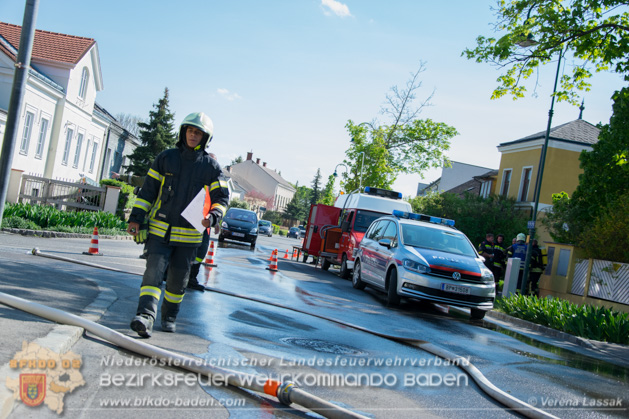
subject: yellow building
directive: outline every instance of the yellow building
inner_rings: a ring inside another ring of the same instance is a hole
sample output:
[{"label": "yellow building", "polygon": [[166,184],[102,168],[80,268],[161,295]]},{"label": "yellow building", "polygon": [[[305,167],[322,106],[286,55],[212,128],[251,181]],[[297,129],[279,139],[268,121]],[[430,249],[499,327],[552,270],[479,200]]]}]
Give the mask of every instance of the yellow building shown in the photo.
[{"label": "yellow building", "polygon": [[[551,127],[540,192],[538,210],[538,220],[545,210],[552,206],[552,194],[566,191],[571,197],[579,182],[579,175],[583,172],[579,165],[579,156],[583,150],[592,151],[592,145],[598,141],[599,129],[595,126],[581,119],[576,120],[553,128]],[[535,134],[513,141],[500,144],[498,148],[502,155],[496,181],[496,194],[515,198],[520,208],[532,213],[534,206],[536,183],[538,172],[541,152],[545,139],[546,131],[542,131]],[[541,240],[551,240],[546,231],[538,230]]]}]

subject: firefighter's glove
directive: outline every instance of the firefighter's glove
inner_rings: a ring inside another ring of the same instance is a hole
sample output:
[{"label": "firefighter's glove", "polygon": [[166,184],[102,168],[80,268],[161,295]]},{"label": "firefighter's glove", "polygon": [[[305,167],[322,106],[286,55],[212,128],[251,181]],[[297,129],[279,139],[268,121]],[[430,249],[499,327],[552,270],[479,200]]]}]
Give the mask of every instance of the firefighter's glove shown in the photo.
[{"label": "firefighter's glove", "polygon": [[148,225],[144,224],[143,225],[142,224],[134,237],[134,241],[138,244],[141,244],[146,243],[148,236]]},{"label": "firefighter's glove", "polygon": [[220,216],[217,214],[213,212],[210,212],[206,218],[210,223],[208,227],[211,227],[217,226],[220,220]]}]

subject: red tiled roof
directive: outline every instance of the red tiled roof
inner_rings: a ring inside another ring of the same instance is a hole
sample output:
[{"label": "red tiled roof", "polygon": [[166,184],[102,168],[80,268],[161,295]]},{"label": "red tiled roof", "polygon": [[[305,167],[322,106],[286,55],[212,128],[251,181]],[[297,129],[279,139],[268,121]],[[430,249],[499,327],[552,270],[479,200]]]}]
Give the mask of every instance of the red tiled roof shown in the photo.
[{"label": "red tiled roof", "polygon": [[[91,47],[95,43],[94,39],[45,31],[41,30],[36,30],[33,46],[32,59],[34,61],[41,60],[63,62],[72,64],[76,64]],[[21,35],[21,26],[0,22],[0,36],[4,37],[16,50],[18,49]],[[14,59],[16,58],[12,53],[8,54]],[[4,47],[2,51],[8,52]]]}]

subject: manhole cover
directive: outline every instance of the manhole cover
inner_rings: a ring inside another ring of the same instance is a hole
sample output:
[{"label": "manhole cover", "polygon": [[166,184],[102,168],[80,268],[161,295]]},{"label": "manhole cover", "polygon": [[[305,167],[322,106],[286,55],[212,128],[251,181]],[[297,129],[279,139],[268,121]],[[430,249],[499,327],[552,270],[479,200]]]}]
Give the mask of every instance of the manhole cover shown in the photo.
[{"label": "manhole cover", "polygon": [[349,355],[365,355],[366,353],[356,348],[347,345],[343,345],[327,341],[315,339],[291,338],[281,338],[280,341],[300,347],[313,350],[318,352],[334,354]]}]

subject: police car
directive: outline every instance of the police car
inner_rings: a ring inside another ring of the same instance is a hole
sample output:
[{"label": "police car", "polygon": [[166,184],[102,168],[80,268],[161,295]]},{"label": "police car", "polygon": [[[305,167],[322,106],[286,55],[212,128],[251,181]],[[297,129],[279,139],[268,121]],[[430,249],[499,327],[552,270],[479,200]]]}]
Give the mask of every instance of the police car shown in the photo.
[{"label": "police car", "polygon": [[387,293],[387,302],[391,305],[397,305],[402,297],[422,299],[471,309],[471,318],[482,319],[487,311],[492,310],[495,297],[495,287],[493,273],[485,267],[483,260],[465,234],[454,228],[454,220],[400,211],[393,211],[393,215],[376,219],[369,227],[357,251],[352,280],[354,289],[364,289],[366,285]]}]

